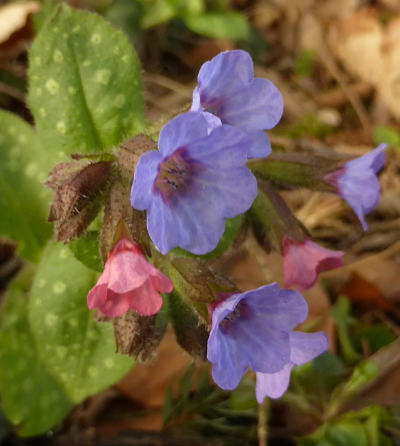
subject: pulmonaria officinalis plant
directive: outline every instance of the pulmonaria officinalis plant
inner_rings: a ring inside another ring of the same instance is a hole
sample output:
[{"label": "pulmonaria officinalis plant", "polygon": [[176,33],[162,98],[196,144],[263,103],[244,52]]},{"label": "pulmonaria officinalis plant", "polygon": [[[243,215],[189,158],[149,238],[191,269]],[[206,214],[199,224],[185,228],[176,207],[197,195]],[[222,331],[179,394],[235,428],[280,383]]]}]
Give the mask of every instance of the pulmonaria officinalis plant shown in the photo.
[{"label": "pulmonaria officinalis plant", "polygon": [[[307,305],[299,292],[269,284],[243,293],[222,268],[218,257],[230,259],[252,230],[263,249],[277,251],[284,256],[286,285],[304,289],[316,282],[318,273],[341,265],[342,253],[318,246],[280,196],[278,185],[312,188],[338,194],[350,203],[365,226],[365,215],[375,207],[380,193],[376,175],[384,163],[383,146],[358,160],[326,159],[311,151],[272,150],[266,131],[276,126],[282,117],[284,99],[272,81],[255,77],[251,56],[243,50],[225,51],[202,65],[188,111],[171,119],[159,129],[146,129],[139,63],[127,39],[96,15],[72,9],[64,4],[55,11],[33,45],[30,55],[29,101],[35,121],[35,129],[4,117],[0,122],[16,128],[21,140],[32,141],[31,149],[38,152],[44,146],[43,165],[21,158],[21,171],[28,173],[9,187],[22,201],[21,209],[32,209],[42,198],[35,191],[31,208],[24,194],[17,194],[20,181],[31,181],[26,189],[39,190],[32,182],[42,180],[53,165],[47,185],[55,192],[48,219],[54,223],[57,240],[70,246],[47,242],[51,231],[41,238],[25,223],[21,241],[33,262],[41,259],[31,292],[29,323],[21,324],[32,343],[31,351],[38,350],[35,378],[43,375],[55,389],[64,411],[120,379],[133,364],[127,357],[114,356],[113,329],[119,352],[145,360],[154,356],[168,323],[172,324],[179,344],[193,356],[211,360],[215,382],[225,389],[234,389],[248,368],[255,371],[257,400],[280,397],[287,390],[291,368],[313,359],[328,347],[322,333],[301,333],[295,329],[307,316]],[[42,430],[49,429],[61,419],[43,416],[41,420],[50,420]],[[14,348],[0,332],[2,350]],[[19,140],[6,130],[11,147]],[[28,354],[22,342],[20,350],[9,355]],[[9,418],[20,424],[20,412]],[[117,232],[121,221],[125,229],[123,236]],[[37,406],[32,400],[29,410],[34,413]],[[41,213],[49,208],[44,200]],[[60,148],[52,158],[52,147]],[[12,392],[3,399],[10,402]],[[35,342],[43,338],[42,346]]]}]

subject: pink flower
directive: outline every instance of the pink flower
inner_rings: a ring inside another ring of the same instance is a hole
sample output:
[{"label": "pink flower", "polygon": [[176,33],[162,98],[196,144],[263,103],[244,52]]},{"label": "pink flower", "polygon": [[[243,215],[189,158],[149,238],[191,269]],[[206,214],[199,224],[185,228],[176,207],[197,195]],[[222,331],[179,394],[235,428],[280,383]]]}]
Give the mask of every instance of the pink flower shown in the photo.
[{"label": "pink flower", "polygon": [[173,282],[148,262],[140,248],[126,238],[121,238],[112,251],[106,263],[105,268],[96,285],[89,293],[87,300],[89,309],[97,308],[104,315],[108,317],[120,316],[131,309],[143,316],[149,316],[157,313],[162,305],[162,299],[159,292],[171,292],[173,288]]},{"label": "pink flower", "polygon": [[285,237],[283,243],[284,270],[285,280],[285,289],[295,285],[301,292],[313,286],[317,279],[319,273],[325,271],[339,267],[343,264],[342,258],[344,254],[342,251],[335,251],[324,248],[311,240],[299,241]]}]

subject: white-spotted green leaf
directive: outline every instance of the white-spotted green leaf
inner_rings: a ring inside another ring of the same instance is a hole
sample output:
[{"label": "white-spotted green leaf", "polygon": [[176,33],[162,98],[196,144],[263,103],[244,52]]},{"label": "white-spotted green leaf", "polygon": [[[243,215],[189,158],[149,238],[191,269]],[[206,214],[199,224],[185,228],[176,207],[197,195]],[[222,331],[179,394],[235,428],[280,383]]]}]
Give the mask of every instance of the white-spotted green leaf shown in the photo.
[{"label": "white-spotted green leaf", "polygon": [[18,284],[12,284],[2,315],[0,335],[0,387],[2,398],[2,409],[10,421],[19,427],[19,434],[25,436],[32,436],[44,433],[61,421],[73,406],[71,402],[58,382],[54,379],[40,360],[36,345],[32,336],[27,318],[27,298]]},{"label": "white-spotted green leaf", "polygon": [[63,3],[42,29],[33,44],[29,56],[30,65],[29,72],[30,87],[29,92],[29,102],[40,138],[49,150],[61,151],[67,153],[90,153],[108,150],[141,131],[144,123],[144,110],[141,79],[141,67],[133,48],[124,34],[110,25],[98,15],[72,9]]},{"label": "white-spotted green leaf", "polygon": [[18,242],[19,251],[22,256],[32,261],[37,261],[42,248],[52,232],[51,226],[47,223],[48,205],[50,193],[44,185],[50,165],[50,158],[40,145],[32,127],[20,118],[10,113],[0,110],[0,236],[6,237]]},{"label": "white-spotted green leaf", "polygon": [[71,400],[77,402],[110,386],[123,377],[132,366],[133,362],[130,358],[115,353],[115,344],[112,323],[100,323],[94,320],[92,311],[88,310],[86,299],[89,291],[96,283],[98,274],[78,261],[68,247],[51,242],[44,252],[32,287],[30,303],[30,323],[42,359],[49,371],[60,381]]}]

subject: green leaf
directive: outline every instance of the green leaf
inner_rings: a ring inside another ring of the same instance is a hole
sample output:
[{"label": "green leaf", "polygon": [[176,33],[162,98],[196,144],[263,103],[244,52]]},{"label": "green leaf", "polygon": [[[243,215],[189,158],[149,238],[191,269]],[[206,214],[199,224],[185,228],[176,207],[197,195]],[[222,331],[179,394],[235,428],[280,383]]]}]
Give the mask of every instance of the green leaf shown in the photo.
[{"label": "green leaf", "polygon": [[296,74],[303,76],[308,77],[312,76],[315,66],[317,55],[315,51],[311,49],[303,49],[295,62],[295,70]]},{"label": "green leaf", "polygon": [[247,376],[245,376],[241,381],[238,387],[231,392],[229,396],[230,404],[232,408],[236,411],[240,411],[252,409],[256,408],[258,405],[255,394],[255,384],[254,379],[252,379]]},{"label": "green leaf", "polygon": [[95,322],[92,312],[88,310],[86,300],[87,294],[96,282],[97,274],[75,259],[71,251],[65,246],[51,242],[45,251],[33,284],[30,303],[30,324],[43,361],[49,370],[63,385],[68,396],[75,402],[79,402],[88,396],[96,393],[115,383],[127,373],[132,366],[132,359],[120,355],[116,355],[112,324]]},{"label": "green leaf", "polygon": [[142,27],[146,29],[169,21],[176,17],[181,17],[187,14],[193,15],[200,14],[204,11],[205,7],[204,0],[139,0],[145,8],[145,13],[142,20]]},{"label": "green leaf", "polygon": [[343,355],[346,360],[350,362],[354,362],[360,359],[361,355],[355,350],[350,337],[349,330],[350,326],[354,324],[354,320],[351,315],[350,302],[345,296],[341,296],[332,308],[332,314],[336,322],[339,338],[340,343]]},{"label": "green leaf", "polygon": [[327,424],[323,426],[311,436],[299,441],[299,446],[369,446],[367,434],[365,429],[362,423],[353,419],[352,421],[344,421],[334,424]]},{"label": "green leaf", "polygon": [[18,242],[20,255],[32,261],[38,261],[41,250],[52,231],[51,226],[47,224],[48,204],[50,194],[43,184],[47,177],[51,157],[47,156],[45,151],[40,145],[32,127],[18,117],[5,111],[0,111],[0,214],[4,217],[0,218],[0,236],[7,237]]},{"label": "green leaf", "polygon": [[395,129],[388,126],[375,126],[373,129],[373,136],[374,140],[377,145],[384,143],[386,143],[390,146],[400,149],[400,133]]},{"label": "green leaf", "polygon": [[99,248],[99,231],[89,231],[80,238],[72,242],[68,245],[77,260],[81,262],[86,266],[95,271],[102,272],[104,268],[100,257]]},{"label": "green leaf", "polygon": [[29,76],[30,81],[29,102],[41,140],[49,149],[57,152],[61,158],[70,153],[90,153],[109,150],[129,137],[133,136],[142,130],[144,123],[142,88],[140,72],[141,67],[133,48],[122,32],[115,29],[97,15],[69,8],[66,4],[62,4],[42,29],[31,48]]},{"label": "green leaf", "polygon": [[176,9],[173,1],[169,0],[157,0],[150,5],[152,6],[148,6],[148,0],[141,0],[142,3],[147,6],[146,11],[142,20],[142,27],[146,29],[160,24],[168,21],[175,17],[176,13]]},{"label": "green leaf", "polygon": [[114,0],[112,4],[106,9],[104,16],[112,25],[124,31],[129,38],[131,42],[137,43],[140,39],[141,28],[140,23],[143,13],[143,6],[138,2],[130,0]]},{"label": "green leaf", "polygon": [[27,300],[19,285],[15,284],[11,286],[2,317],[2,328],[0,334],[0,385],[3,409],[6,415],[13,424],[20,426],[19,434],[25,436],[34,436],[45,432],[61,421],[65,415],[69,412],[73,405],[66,395],[63,389],[51,375],[40,360],[36,345],[32,336],[27,318]]},{"label": "green leaf", "polygon": [[237,12],[231,11],[226,12],[212,12],[196,15],[187,15],[184,19],[186,26],[192,31],[210,38],[221,39],[248,40],[251,36],[251,28],[244,16]]}]

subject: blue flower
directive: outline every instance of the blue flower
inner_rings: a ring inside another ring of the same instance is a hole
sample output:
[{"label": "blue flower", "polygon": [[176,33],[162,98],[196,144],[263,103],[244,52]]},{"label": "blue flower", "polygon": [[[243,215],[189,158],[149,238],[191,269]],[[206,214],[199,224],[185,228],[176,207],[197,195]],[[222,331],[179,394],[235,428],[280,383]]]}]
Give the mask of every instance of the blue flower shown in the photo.
[{"label": "blue flower", "polygon": [[365,217],[369,213],[377,206],[380,194],[380,186],[379,181],[376,175],[383,167],[385,160],[385,155],[384,151],[388,145],[382,144],[369,153],[345,163],[343,168],[330,174],[325,177],[326,180],[337,188],[338,195],[345,199],[355,212],[362,224],[364,231],[368,228]]},{"label": "blue flower", "polygon": [[140,158],[136,168],[131,194],[131,205],[138,210],[147,210],[147,226],[150,237],[160,252],[166,254],[169,250],[178,246],[196,254],[204,254],[213,250],[217,245],[225,230],[225,218],[231,218],[248,210],[252,204],[257,194],[257,183],[255,177],[246,166],[247,152],[243,148],[249,146],[249,137],[239,129],[226,125],[221,125],[210,132],[206,117],[201,113],[189,112],[180,115],[172,120],[161,130],[159,140],[159,151],[150,151]]},{"label": "blue flower", "polygon": [[[208,112],[219,118],[223,124],[228,124],[245,130],[251,137],[251,144],[248,154],[248,158],[263,157],[269,156],[271,149],[269,139],[264,130],[274,128],[281,118],[283,111],[283,99],[281,93],[270,80],[254,77],[254,68],[252,60],[249,54],[242,50],[235,50],[220,53],[201,67],[198,77],[198,84],[193,93],[192,111]],[[215,121],[209,123],[214,126],[218,124]]]},{"label": "blue flower", "polygon": [[212,313],[212,327],[208,342],[207,358],[213,365],[212,374],[215,381],[220,387],[226,390],[235,389],[249,366],[254,371],[263,374],[273,374],[282,373],[289,368],[300,362],[299,358],[314,357],[325,349],[327,345],[325,334],[318,334],[308,335],[292,331],[296,326],[306,319],[308,311],[307,303],[299,292],[292,290],[280,289],[277,282],[251,291],[233,295],[216,305]]},{"label": "blue flower", "polygon": [[328,339],[324,332],[306,333],[294,331],[289,334],[290,350],[290,360],[280,371],[273,373],[256,373],[256,396],[260,405],[267,396],[274,399],[279,398],[285,393],[289,385],[291,371],[294,366],[298,366],[307,363],[328,349]]}]

